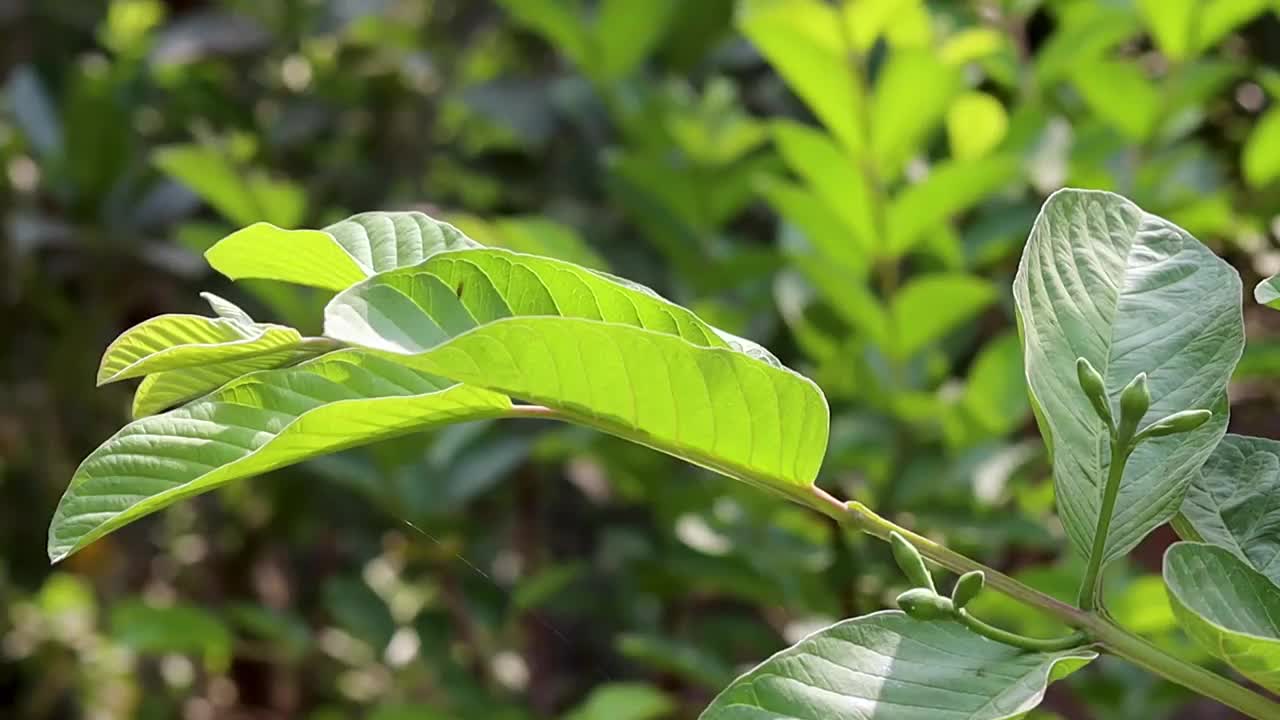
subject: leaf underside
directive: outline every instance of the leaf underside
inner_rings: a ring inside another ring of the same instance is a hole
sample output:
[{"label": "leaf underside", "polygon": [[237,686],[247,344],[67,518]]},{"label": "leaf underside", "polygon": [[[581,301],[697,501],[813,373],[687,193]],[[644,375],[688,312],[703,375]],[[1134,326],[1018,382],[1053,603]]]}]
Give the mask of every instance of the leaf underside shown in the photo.
[{"label": "leaf underside", "polygon": [[180,500],[231,482],[316,456],[439,425],[496,416],[510,406],[506,397],[472,387],[465,387],[352,349],[331,353],[292,368],[263,371],[235,380],[216,392],[173,411],[131,422],[82,462],[56,510],[50,527],[48,552],[55,562],[111,531]]},{"label": "leaf underside", "polygon": [[996,720],[1019,717],[1041,703],[1047,685],[1084,666],[1097,655],[1085,648],[1052,653],[1031,653],[988,640],[951,621],[916,621],[897,611],[885,611],[840,622],[779,653],[731,683],[700,716],[700,720],[940,720]]},{"label": "leaf underside", "polygon": [[1280,692],[1280,588],[1228,549],[1206,544],[1182,542],[1169,547],[1164,560],[1164,577],[1173,609],[1182,627],[1207,651],[1228,663],[1244,675],[1273,692]]},{"label": "leaf underside", "polygon": [[337,295],[326,310],[326,334],[343,342],[382,351],[408,365],[565,411],[572,419],[765,487],[792,494],[812,484],[826,448],[828,418],[825,400],[813,382],[782,367],[760,347],[717,331],[689,312],[641,288],[566,263],[494,249],[440,253],[419,266],[377,276]]},{"label": "leaf underside", "polygon": [[1126,467],[1103,558],[1104,564],[1133,548],[1146,534],[1177,512],[1190,481],[1225,432],[1228,416],[1226,385],[1244,347],[1240,282],[1236,271],[1179,227],[1145,212],[1120,196],[1105,192],[1065,190],[1050,196],[1036,221],[1015,280],[1014,291],[1029,387],[1043,435],[1052,453],[1057,500],[1071,545],[1088,555],[1110,462],[1107,432],[1078,386],[1075,358],[1085,357],[1102,373],[1113,399],[1137,373],[1147,371],[1152,400],[1143,425],[1182,409],[1211,409],[1213,418],[1194,432],[1151,440],[1139,446]]},{"label": "leaf underside", "polygon": [[1189,539],[1199,540],[1227,549],[1275,583],[1280,583],[1280,441],[1228,434],[1215,449],[1189,488],[1181,509],[1183,519],[1192,529]]}]

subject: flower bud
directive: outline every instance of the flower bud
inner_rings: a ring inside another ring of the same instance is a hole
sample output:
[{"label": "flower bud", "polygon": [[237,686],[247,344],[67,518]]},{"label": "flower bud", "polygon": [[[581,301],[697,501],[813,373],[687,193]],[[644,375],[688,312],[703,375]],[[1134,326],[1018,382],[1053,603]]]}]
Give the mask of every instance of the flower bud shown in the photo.
[{"label": "flower bud", "polygon": [[928,589],[931,593],[936,590],[931,576],[918,550],[897,532],[891,532],[890,537],[890,543],[895,561],[909,581],[918,587]]},{"label": "flower bud", "polygon": [[914,588],[901,593],[896,600],[896,604],[905,614],[914,619],[924,621],[948,618],[954,615],[954,609],[950,600],[935,593],[925,588]]},{"label": "flower bud", "polygon": [[1129,424],[1130,428],[1136,426],[1149,408],[1151,399],[1147,384],[1146,372],[1141,372],[1122,390],[1120,401],[1122,424]]},{"label": "flower bud", "polygon": [[952,601],[954,608],[959,609],[963,608],[983,589],[985,582],[984,572],[976,570],[963,574],[958,580],[952,592]]},{"label": "flower bud", "polygon": [[1140,433],[1143,438],[1159,437],[1188,432],[1196,429],[1209,420],[1212,414],[1209,410],[1199,409],[1176,412],[1153,423]]},{"label": "flower bud", "polygon": [[1099,418],[1110,426],[1113,422],[1109,399],[1106,392],[1103,378],[1086,358],[1079,357],[1076,364],[1078,382]]}]

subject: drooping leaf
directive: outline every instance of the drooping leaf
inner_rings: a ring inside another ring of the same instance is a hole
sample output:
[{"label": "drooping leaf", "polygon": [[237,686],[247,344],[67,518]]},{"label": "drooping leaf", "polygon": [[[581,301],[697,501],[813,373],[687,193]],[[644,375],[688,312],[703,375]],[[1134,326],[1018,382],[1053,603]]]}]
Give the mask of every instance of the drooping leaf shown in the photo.
[{"label": "drooping leaf", "polygon": [[1274,582],[1280,585],[1280,441],[1229,434],[1220,442],[1189,487],[1181,509],[1180,528],[1190,527],[1190,532],[1182,530],[1188,538],[1209,543],[1228,550]]},{"label": "drooping leaf", "polygon": [[375,273],[419,263],[438,251],[480,247],[451,225],[433,219],[420,212],[401,212],[371,212],[358,214],[320,230],[285,230],[264,222],[251,225],[223,239],[205,253],[206,259],[213,268],[233,280],[252,278],[275,280],[339,291]]},{"label": "drooping leaf", "polygon": [[1027,378],[1043,436],[1052,454],[1057,501],[1069,539],[1078,551],[1088,554],[1110,461],[1106,428],[1094,413],[1077,381],[1075,358],[1085,357],[1100,371],[1113,398],[1139,372],[1147,372],[1152,402],[1143,424],[1178,411],[1201,408],[1214,412],[1211,420],[1193,432],[1149,440],[1138,447],[1126,465],[1103,559],[1104,564],[1132,548],[1141,538],[1176,512],[1191,480],[1224,434],[1227,423],[1226,385],[1244,345],[1238,273],[1184,230],[1111,193],[1065,189],[1049,197],[1034,225],[1014,283],[1014,295],[1023,342]]},{"label": "drooping leaf", "polygon": [[968,720],[996,720],[1019,717],[1039,705],[1047,686],[1089,663],[1097,654],[1085,648],[1052,653],[1027,652],[986,639],[951,621],[915,621],[896,611],[885,611],[841,622],[814,634],[762,663],[727,687],[700,716],[700,720],[858,720],[883,717],[898,720],[934,720],[940,717],[962,717]]},{"label": "drooping leaf", "polygon": [[212,394],[168,413],[134,420],[82,461],[56,510],[49,531],[49,556],[56,562],[111,531],[184,498],[211,490],[234,480],[259,474],[311,457],[447,423],[497,416],[510,406],[506,397],[477,388],[460,386],[355,350],[333,352],[292,368],[265,371],[244,376]]},{"label": "drooping leaf", "polygon": [[759,346],[713,329],[688,312],[637,286],[554,260],[489,249],[440,254],[417,267],[378,275],[337,295],[326,310],[326,334],[344,342],[389,353],[406,365],[558,409],[574,421],[609,432],[746,481],[787,494],[802,493],[815,477],[827,444],[826,401],[812,382],[786,369]]},{"label": "drooping leaf", "polygon": [[1209,652],[1228,663],[1245,676],[1274,692],[1280,691],[1280,588],[1227,549],[1205,544],[1180,542],[1167,549],[1164,560],[1164,577],[1175,614],[1184,630]]}]

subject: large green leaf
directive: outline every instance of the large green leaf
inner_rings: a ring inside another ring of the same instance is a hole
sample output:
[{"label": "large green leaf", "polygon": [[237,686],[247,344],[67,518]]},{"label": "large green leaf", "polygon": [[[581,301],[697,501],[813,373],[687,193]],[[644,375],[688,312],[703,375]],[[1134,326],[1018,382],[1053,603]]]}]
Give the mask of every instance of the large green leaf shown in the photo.
[{"label": "large green leaf", "polygon": [[1086,648],[1052,653],[1027,652],[986,639],[951,621],[916,621],[897,611],[885,611],[837,623],[784,650],[734,681],[700,716],[700,720],[932,720],[943,718],[990,720],[1020,717],[1041,703],[1047,685],[1086,665],[1097,655]]},{"label": "large green leaf", "polygon": [[1229,434],[1223,438],[1190,486],[1182,506],[1179,528],[1190,539],[1202,541],[1227,549],[1274,582],[1280,583],[1280,441]]},{"label": "large green leaf", "polygon": [[320,230],[285,230],[268,223],[256,223],[226,237],[207,251],[204,256],[212,267],[233,280],[248,278],[269,279],[339,291],[375,273],[417,264],[438,251],[480,247],[450,224],[435,220],[418,211],[361,213]]},{"label": "large green leaf", "polygon": [[1175,614],[1183,628],[1209,652],[1230,664],[1244,675],[1274,692],[1280,692],[1280,588],[1227,549],[1205,544],[1182,542],[1169,547],[1164,558],[1164,577]]},{"label": "large green leaf", "polygon": [[1150,422],[1176,411],[1200,408],[1212,410],[1213,418],[1194,432],[1149,440],[1137,448],[1125,468],[1103,558],[1104,564],[1134,547],[1149,531],[1176,513],[1190,481],[1224,434],[1227,423],[1226,385],[1243,348],[1241,288],[1237,272],[1182,229],[1144,211],[1122,197],[1105,192],[1065,190],[1050,196],[1034,225],[1015,280],[1014,293],[1023,341],[1027,378],[1041,430],[1052,453],[1057,501],[1070,542],[1084,555],[1089,552],[1110,461],[1107,430],[1091,408],[1077,381],[1075,358],[1085,357],[1102,373],[1113,396],[1137,373],[1147,371],[1152,401],[1144,422]]},{"label": "large green leaf", "polygon": [[826,448],[828,416],[824,397],[811,381],[786,369],[758,345],[718,332],[688,312],[635,285],[561,262],[493,249],[440,253],[418,267],[378,275],[337,295],[326,310],[326,334],[341,341],[392,354],[404,363],[432,373],[558,409],[570,419],[652,447],[737,478],[788,494],[804,493],[814,479]]},{"label": "large green leaf", "polygon": [[330,353],[292,368],[256,372],[226,385],[217,392],[165,414],[131,422],[87,457],[77,470],[54,515],[49,532],[48,554],[55,562],[117,528],[178,501],[240,479],[320,455],[441,424],[501,415],[509,406],[509,399],[483,389],[461,386],[354,349]]}]

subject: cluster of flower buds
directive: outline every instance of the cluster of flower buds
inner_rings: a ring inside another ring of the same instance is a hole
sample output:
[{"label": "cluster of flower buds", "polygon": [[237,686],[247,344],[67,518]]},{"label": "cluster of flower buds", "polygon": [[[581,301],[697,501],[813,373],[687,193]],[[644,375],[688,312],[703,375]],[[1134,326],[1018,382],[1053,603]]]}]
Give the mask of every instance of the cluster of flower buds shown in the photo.
[{"label": "cluster of flower buds", "polygon": [[918,550],[899,533],[890,534],[890,542],[895,560],[906,577],[917,586],[900,594],[896,600],[898,607],[907,615],[918,620],[932,620],[952,618],[980,592],[984,585],[984,574],[980,571],[971,571],[961,576],[955,586],[950,599],[937,593],[932,576]]},{"label": "cluster of flower buds", "polygon": [[1132,448],[1144,440],[1193,431],[1205,423],[1213,414],[1208,410],[1202,409],[1186,410],[1173,413],[1139,430],[1138,425],[1151,407],[1151,399],[1146,372],[1139,372],[1120,392],[1120,417],[1118,422],[1114,419],[1110,398],[1106,390],[1104,379],[1086,358],[1080,356],[1076,363],[1078,382],[1098,417],[1105,423],[1117,444]]}]

